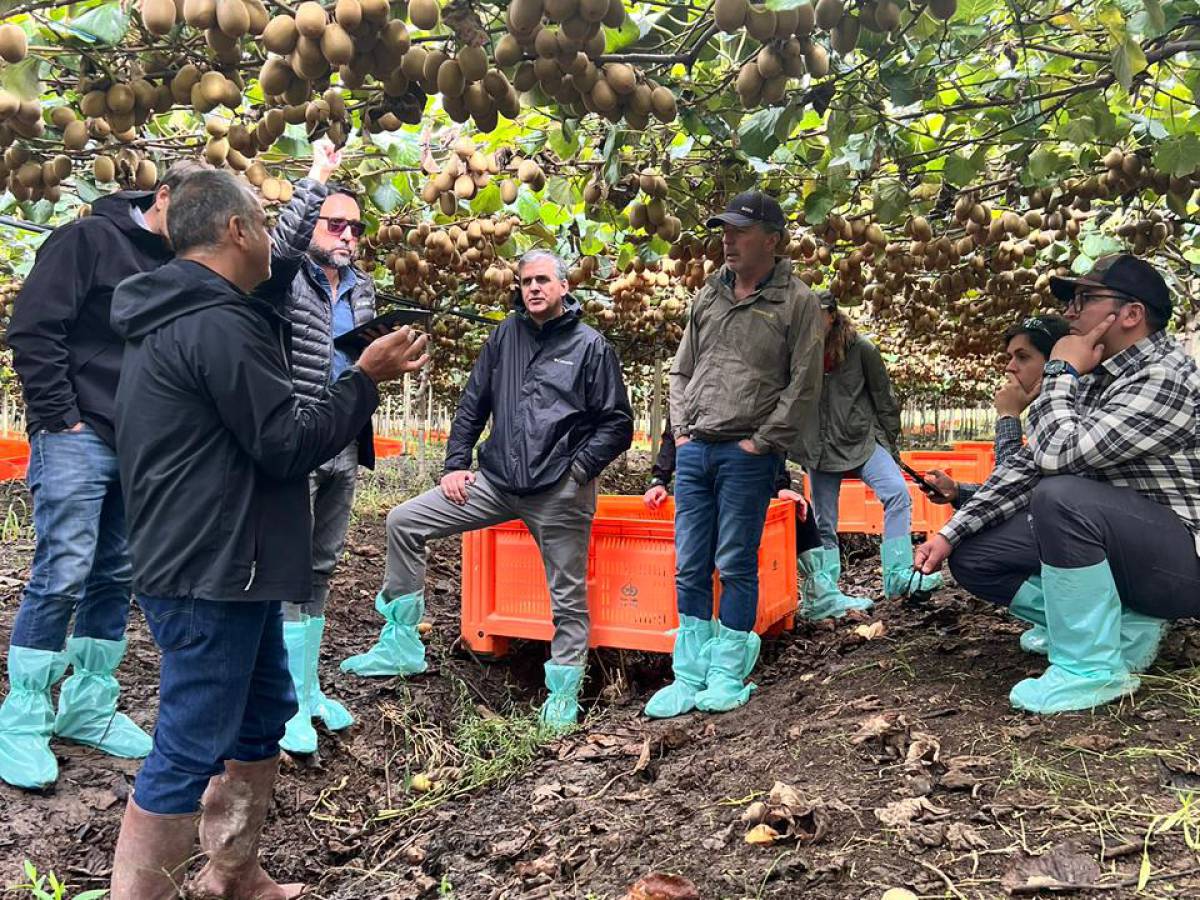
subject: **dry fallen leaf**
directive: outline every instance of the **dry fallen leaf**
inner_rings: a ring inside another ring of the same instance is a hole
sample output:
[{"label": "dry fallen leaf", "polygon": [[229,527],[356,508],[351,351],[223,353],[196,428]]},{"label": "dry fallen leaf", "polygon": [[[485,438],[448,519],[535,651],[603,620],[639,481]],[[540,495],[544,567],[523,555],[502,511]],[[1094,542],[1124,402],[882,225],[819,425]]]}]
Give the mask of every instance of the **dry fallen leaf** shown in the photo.
[{"label": "dry fallen leaf", "polygon": [[1121,745],[1123,741],[1118,738],[1101,734],[1079,734],[1067,738],[1064,743],[1067,748],[1098,753],[1105,753]]},{"label": "dry fallen leaf", "polygon": [[750,825],[755,825],[761,823],[768,813],[768,808],[765,802],[759,801],[755,801],[748,806],[739,819],[745,824]]},{"label": "dry fallen leaf", "polygon": [[652,873],[638,880],[628,891],[625,900],[701,900],[699,892],[693,882],[683,876]]},{"label": "dry fallen leaf", "polygon": [[907,750],[905,761],[907,765],[927,764],[937,762],[940,757],[940,741],[932,735],[920,732],[912,732],[911,737],[911,742]]},{"label": "dry fallen leaf", "polygon": [[924,820],[929,816],[939,816],[948,814],[949,810],[938,807],[924,797],[901,799],[888,804],[884,807],[875,809],[874,814],[879,821],[886,826],[899,827]]},{"label": "dry fallen leaf", "polygon": [[420,622],[417,626],[417,631],[419,635],[423,637],[429,635],[433,630],[432,624],[427,622]]},{"label": "dry fallen leaf", "polygon": [[909,890],[902,888],[890,888],[881,896],[880,900],[918,900],[918,895]]},{"label": "dry fallen leaf", "polygon": [[1092,856],[1084,853],[1073,843],[1069,841],[1055,847],[1040,857],[1017,859],[1001,879],[1001,885],[1009,893],[1030,893],[1040,890],[1068,890],[1094,884],[1101,875],[1100,865]]},{"label": "dry fallen leaf", "polygon": [[861,624],[855,627],[853,633],[869,641],[877,639],[883,636],[887,632],[883,622],[877,621],[869,624]]},{"label": "dry fallen leaf", "polygon": [[939,786],[946,790],[970,790],[979,784],[979,780],[967,771],[957,768],[951,768],[939,778]]},{"label": "dry fallen leaf", "polygon": [[745,836],[745,842],[754,845],[770,845],[775,843],[780,837],[780,833],[770,826],[766,824],[759,824],[750,829]]},{"label": "dry fallen leaf", "polygon": [[987,841],[981,837],[975,829],[964,823],[951,823],[947,829],[946,840],[952,849],[965,852],[973,850],[986,849],[988,845]]}]

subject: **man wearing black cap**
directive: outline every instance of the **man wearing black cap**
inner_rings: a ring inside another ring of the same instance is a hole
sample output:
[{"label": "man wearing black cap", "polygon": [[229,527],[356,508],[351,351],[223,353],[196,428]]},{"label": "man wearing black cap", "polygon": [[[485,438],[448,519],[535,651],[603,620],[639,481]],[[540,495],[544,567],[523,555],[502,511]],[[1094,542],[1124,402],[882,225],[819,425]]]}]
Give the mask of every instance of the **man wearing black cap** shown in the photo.
[{"label": "man wearing black cap", "polygon": [[[786,240],[784,215],[776,200],[754,190],[734,197],[725,212],[707,221],[710,228],[722,227],[725,263],[693,299],[685,331],[671,369],[670,414],[676,446],[676,582],[680,623],[673,653],[674,682],[653,695],[646,708],[647,715],[660,718],[679,715],[696,708],[713,713],[745,704],[753,687],[744,683],[757,659],[757,552],[778,465],[797,444],[802,423],[815,415],[821,380],[821,328],[815,296],[781,255]],[[720,571],[722,583],[719,624],[712,621],[714,567]]]},{"label": "man wearing black cap", "polygon": [[[126,277],[156,268],[172,257],[165,224],[171,194],[199,164],[182,160],[171,167],[154,191],[121,191],[96,200],[89,215],[59,227],[42,244],[16,303],[7,338],[23,391],[31,453],[27,480],[33,499],[36,546],[31,573],[14,622],[8,657],[9,692],[0,711],[0,779],[22,788],[41,788],[56,781],[59,766],[49,744],[52,734],[124,758],[143,758],[151,749],[151,737],[116,709],[119,690],[114,674],[125,652],[125,631],[131,595],[131,573],[126,544],[125,516],[114,444],[115,398],[124,345],[108,323],[113,289]],[[56,716],[50,692],[70,664],[74,671],[61,688]]]},{"label": "man wearing black cap", "polygon": [[990,601],[1006,606],[1024,581],[1040,577],[1041,602],[1032,604],[1048,634],[1049,667],[1039,678],[1020,681],[1009,694],[1013,705],[1039,714],[1090,708],[1133,693],[1140,686],[1136,675],[1153,664],[1168,620],[1200,613],[1200,369],[1165,330],[1171,314],[1171,297],[1161,275],[1149,264],[1128,254],[1101,258],[1083,278],[1051,278],[1051,290],[1065,305],[1072,332],[1055,343],[1038,396],[1028,410],[1028,445],[1001,467],[934,538],[918,550],[918,566],[931,573],[953,552],[950,570],[965,588]]}]

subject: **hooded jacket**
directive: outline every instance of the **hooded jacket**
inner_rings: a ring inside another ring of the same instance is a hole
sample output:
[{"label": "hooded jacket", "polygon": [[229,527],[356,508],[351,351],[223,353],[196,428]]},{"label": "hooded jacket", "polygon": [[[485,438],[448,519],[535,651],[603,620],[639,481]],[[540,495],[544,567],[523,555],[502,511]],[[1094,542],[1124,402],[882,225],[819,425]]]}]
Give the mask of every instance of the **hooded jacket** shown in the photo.
[{"label": "hooded jacket", "polygon": [[489,419],[493,422],[490,437],[479,449],[479,467],[502,490],[518,495],[528,495],[550,489],[575,465],[584,481],[594,479],[632,443],[632,413],[616,354],[603,336],[580,320],[580,303],[569,294],[564,297],[564,314],[539,326],[530,318],[518,293],[513,300],[515,311],[499,324],[482,348],[459,403],[448,440],[445,472],[470,469],[473,450]]},{"label": "hooded jacket", "polygon": [[96,200],[91,214],[55,229],[41,245],[33,267],[17,299],[7,337],[24,394],[28,432],[31,436],[40,430],[61,431],[84,421],[109,445],[113,445],[114,404],[122,356],[122,342],[110,327],[110,307],[115,288],[126,277],[155,269],[172,257],[165,239],[136,223],[131,210],[154,196],[146,192],[120,192]]},{"label": "hooded jacket", "polygon": [[825,373],[820,400],[819,438],[804,460],[806,466],[823,472],[849,472],[863,466],[872,456],[877,445],[882,445],[894,457],[898,457],[901,425],[900,409],[879,350],[866,338],[858,334],[846,350],[844,359],[839,366]]},{"label": "hooded jacket", "polygon": [[370,418],[379,401],[375,384],[355,367],[342,375],[321,402],[304,403],[295,396],[287,358],[288,324],[268,303],[248,297],[209,268],[190,260],[176,260],[154,271],[122,282],[113,299],[112,327],[127,343],[117,396],[116,441],[126,506],[135,590],[146,595],[217,600],[293,600],[311,591],[311,521],[307,473],[345,447]]}]

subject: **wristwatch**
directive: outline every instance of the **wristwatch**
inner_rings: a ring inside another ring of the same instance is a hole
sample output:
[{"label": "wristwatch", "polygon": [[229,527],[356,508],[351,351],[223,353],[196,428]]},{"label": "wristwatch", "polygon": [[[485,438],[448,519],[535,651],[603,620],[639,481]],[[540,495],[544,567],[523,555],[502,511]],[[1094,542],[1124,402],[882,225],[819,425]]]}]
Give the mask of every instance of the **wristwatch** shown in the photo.
[{"label": "wristwatch", "polygon": [[665,480],[656,476],[651,478],[648,484],[647,489],[648,490],[654,487],[661,486],[666,486]]},{"label": "wristwatch", "polygon": [[1067,374],[1078,379],[1081,374],[1069,363],[1064,360],[1052,359],[1045,363],[1043,370],[1044,376],[1055,376]]}]

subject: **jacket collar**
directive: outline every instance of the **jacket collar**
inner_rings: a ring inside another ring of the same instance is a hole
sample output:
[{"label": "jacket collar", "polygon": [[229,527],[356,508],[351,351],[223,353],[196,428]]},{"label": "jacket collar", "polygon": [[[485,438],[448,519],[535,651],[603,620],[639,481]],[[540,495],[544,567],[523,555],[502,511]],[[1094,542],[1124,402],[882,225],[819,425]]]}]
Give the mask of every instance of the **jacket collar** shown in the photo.
[{"label": "jacket collar", "polygon": [[[752,296],[758,295],[765,301],[779,303],[784,302],[787,298],[786,288],[791,281],[793,270],[792,260],[788,257],[777,257],[774,267],[756,286]],[[736,274],[725,264],[712,276],[709,282],[732,298]]]},{"label": "jacket collar", "polygon": [[1146,337],[1100,364],[1098,368],[1115,379],[1124,375],[1133,373],[1160,359],[1176,346],[1176,342],[1164,328]]}]

